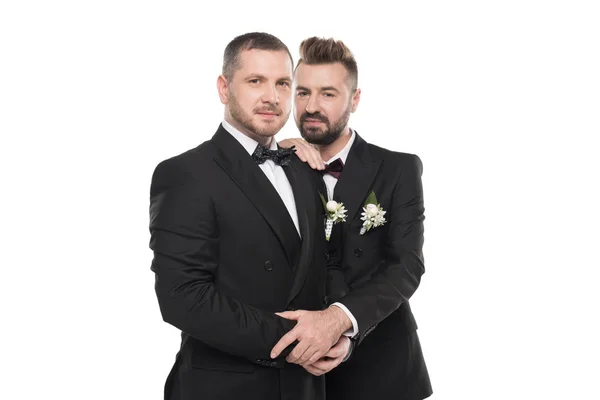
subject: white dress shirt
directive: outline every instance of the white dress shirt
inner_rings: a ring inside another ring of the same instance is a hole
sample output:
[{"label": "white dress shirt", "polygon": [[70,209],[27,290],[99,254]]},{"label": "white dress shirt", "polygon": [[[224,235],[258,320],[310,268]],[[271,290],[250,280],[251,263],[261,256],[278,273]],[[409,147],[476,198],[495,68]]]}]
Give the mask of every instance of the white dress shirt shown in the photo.
[{"label": "white dress shirt", "polygon": [[[328,164],[339,158],[345,165],[350,150],[355,140],[355,132],[351,129],[352,133],[350,139],[343,149],[329,160],[325,162]],[[345,331],[344,335],[351,337],[355,337],[358,333],[358,325],[356,319],[349,310],[342,303],[336,302],[332,304],[342,309],[346,314],[352,323],[352,330]],[[330,174],[324,174],[323,179],[326,185],[328,197],[328,200],[332,200],[335,187],[338,180],[337,178]],[[339,200],[343,202],[343,198]]]},{"label": "white dress shirt", "polygon": [[[286,207],[300,237],[301,237],[297,210],[292,188],[282,166],[280,166],[269,159],[259,165],[260,168],[276,190]],[[250,155],[253,154],[258,144],[258,142],[244,134],[224,120],[222,123],[223,127],[243,146]],[[269,146],[270,150],[277,150],[277,143],[273,137]]]}]

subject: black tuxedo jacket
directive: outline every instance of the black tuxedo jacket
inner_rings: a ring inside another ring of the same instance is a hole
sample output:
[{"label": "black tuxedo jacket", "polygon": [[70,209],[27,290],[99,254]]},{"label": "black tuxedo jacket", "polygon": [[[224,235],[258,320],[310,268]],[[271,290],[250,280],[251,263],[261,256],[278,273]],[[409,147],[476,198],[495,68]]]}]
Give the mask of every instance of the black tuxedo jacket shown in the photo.
[{"label": "black tuxedo jacket", "polygon": [[152,178],[150,204],[150,246],[154,253],[151,269],[156,275],[155,289],[163,319],[182,331],[181,349],[165,386],[165,399],[321,399],[324,395],[323,378],[314,377],[298,366],[286,363],[284,358],[291,348],[276,360],[270,360],[270,351],[277,341],[296,324],[277,316],[273,312],[298,309],[317,310],[325,308],[326,266],[324,228],[324,211],[318,195],[320,181],[319,176],[294,156],[290,165],[283,167],[293,189],[299,220],[301,239],[284,204],[271,183],[238,141],[220,126],[213,138],[196,148],[162,162],[156,168]]},{"label": "black tuxedo jacket", "polygon": [[[409,304],[409,299],[417,289],[425,269],[422,251],[424,228],[424,208],[421,178],[423,164],[416,155],[394,152],[369,144],[357,135],[348,155],[343,172],[335,187],[334,200],[344,203],[347,210],[347,221],[336,225],[331,240],[341,243],[341,269],[328,281],[328,292],[332,301],[338,300],[348,308],[357,320],[359,332],[351,359],[327,375],[327,399],[421,399],[432,393],[428,375],[416,332],[417,325]],[[386,223],[361,235],[363,206],[371,190],[374,194],[385,212]]]}]

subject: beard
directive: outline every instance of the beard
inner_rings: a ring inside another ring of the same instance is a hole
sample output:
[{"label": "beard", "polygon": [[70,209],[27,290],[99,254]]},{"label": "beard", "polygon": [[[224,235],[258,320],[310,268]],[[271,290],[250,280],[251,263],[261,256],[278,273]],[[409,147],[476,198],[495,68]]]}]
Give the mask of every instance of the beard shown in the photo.
[{"label": "beard", "polygon": [[[348,123],[351,112],[351,105],[349,105],[340,118],[334,122],[330,122],[328,118],[318,112],[310,114],[306,112],[301,115],[298,126],[303,139],[312,144],[317,145],[328,145],[332,143],[340,137],[343,130]],[[318,120],[324,123],[326,127],[309,127],[305,126],[306,120],[308,118]]]},{"label": "beard", "polygon": [[[271,137],[277,134],[283,127],[289,117],[291,109],[284,118],[281,118],[283,112],[280,108],[273,104],[255,108],[252,112],[252,114],[247,113],[241,106],[231,91],[230,93],[230,99],[228,104],[231,117],[241,125],[246,130],[258,136],[265,137]],[[259,113],[261,112],[268,112],[275,113],[280,117],[269,121],[265,121],[257,123],[253,120],[253,114]]]}]

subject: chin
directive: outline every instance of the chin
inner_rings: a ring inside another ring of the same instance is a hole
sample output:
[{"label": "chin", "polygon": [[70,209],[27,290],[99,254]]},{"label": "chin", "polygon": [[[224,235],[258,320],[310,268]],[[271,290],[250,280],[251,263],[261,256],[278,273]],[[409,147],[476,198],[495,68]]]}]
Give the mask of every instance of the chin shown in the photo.
[{"label": "chin", "polygon": [[280,127],[278,124],[268,123],[270,124],[258,124],[254,125],[259,129],[255,129],[255,132],[260,136],[266,137],[270,137],[274,136],[281,130],[283,126]]},{"label": "chin", "polygon": [[324,138],[325,134],[320,129],[316,130],[312,129],[303,129],[303,133],[302,135],[307,141],[314,140],[321,140]]}]

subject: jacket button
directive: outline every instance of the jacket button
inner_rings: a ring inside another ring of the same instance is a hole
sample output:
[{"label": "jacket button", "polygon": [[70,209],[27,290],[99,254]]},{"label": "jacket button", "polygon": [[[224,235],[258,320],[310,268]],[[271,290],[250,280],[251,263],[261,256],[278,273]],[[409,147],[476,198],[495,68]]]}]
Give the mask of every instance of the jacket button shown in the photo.
[{"label": "jacket button", "polygon": [[272,271],[273,269],[273,263],[270,261],[266,261],[264,265],[264,269],[267,271]]},{"label": "jacket button", "polygon": [[362,256],[362,252],[363,252],[361,248],[358,248],[354,250],[354,254],[356,257],[360,257]]},{"label": "jacket button", "polygon": [[329,300],[328,296],[324,296],[323,298],[323,302],[326,306],[329,302]]},{"label": "jacket button", "polygon": [[269,364],[270,367],[275,367],[277,366],[277,362],[275,361],[271,361]]},{"label": "jacket button", "polygon": [[325,259],[328,260],[330,259],[330,256],[329,252],[325,252]]}]

